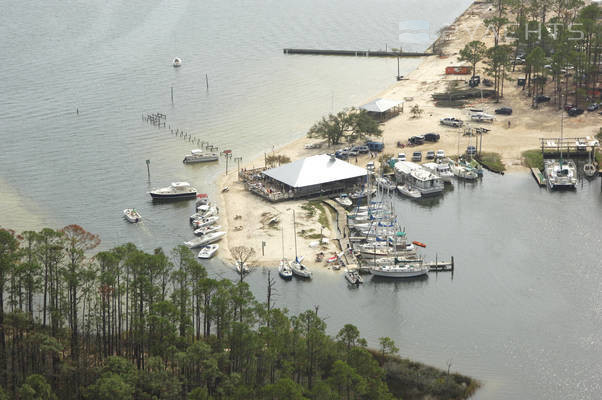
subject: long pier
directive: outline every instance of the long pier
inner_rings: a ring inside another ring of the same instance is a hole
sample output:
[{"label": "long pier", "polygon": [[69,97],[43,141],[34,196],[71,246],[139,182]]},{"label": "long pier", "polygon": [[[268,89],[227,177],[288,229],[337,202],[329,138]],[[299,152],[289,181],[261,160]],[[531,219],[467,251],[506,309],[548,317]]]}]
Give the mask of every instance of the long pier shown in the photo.
[{"label": "long pier", "polygon": [[435,55],[434,53],[416,52],[404,52],[382,51],[360,50],[347,50],[313,49],[302,49],[287,48],[283,49],[284,54],[322,55],[345,56],[368,57],[418,57],[431,56]]}]

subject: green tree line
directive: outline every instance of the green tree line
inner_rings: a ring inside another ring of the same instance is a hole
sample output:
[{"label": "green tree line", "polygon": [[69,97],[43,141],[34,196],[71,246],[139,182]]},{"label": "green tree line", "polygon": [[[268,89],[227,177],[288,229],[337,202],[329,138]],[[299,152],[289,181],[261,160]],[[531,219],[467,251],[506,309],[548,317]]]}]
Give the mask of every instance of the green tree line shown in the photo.
[{"label": "green tree line", "polygon": [[[19,233],[0,228],[0,399],[189,399],[394,399],[387,384],[385,370],[378,358],[398,352],[394,342],[388,337],[381,338],[381,349],[376,358],[354,325],[345,325],[334,339],[326,334],[326,325],[317,308],[290,317],[286,309],[276,308],[269,294],[265,303],[254,298],[246,281],[213,280],[186,246],[177,246],[167,255],[160,247],[149,254],[130,243],[94,253],[101,239],[76,224],[58,230],[45,228],[39,232],[28,231]],[[268,274],[269,293],[273,283]]]}]

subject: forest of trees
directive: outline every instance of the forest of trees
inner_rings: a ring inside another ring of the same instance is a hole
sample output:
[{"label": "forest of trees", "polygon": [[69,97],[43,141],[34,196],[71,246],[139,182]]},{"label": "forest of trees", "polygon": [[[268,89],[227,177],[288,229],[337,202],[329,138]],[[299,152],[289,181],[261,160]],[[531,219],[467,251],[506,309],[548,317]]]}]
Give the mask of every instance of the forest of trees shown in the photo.
[{"label": "forest of trees", "polygon": [[504,82],[509,79],[509,73],[523,69],[526,83],[523,88],[530,98],[544,93],[549,95],[558,108],[570,102],[581,107],[600,99],[600,80],[602,41],[601,7],[596,2],[586,6],[583,0],[490,0],[494,7],[494,16],[485,20],[489,32],[494,33],[494,45],[486,50],[484,43],[477,40],[469,43],[460,53],[461,59],[468,62],[473,66],[482,60],[485,65],[485,72],[493,78],[497,98],[503,97]]},{"label": "forest of trees", "polygon": [[370,351],[355,325],[345,325],[334,338],[327,335],[326,325],[317,308],[292,316],[272,303],[274,282],[268,275],[266,301],[255,300],[246,281],[213,280],[187,247],[179,246],[167,254],[159,248],[148,254],[130,243],[94,253],[101,239],[77,225],[69,225],[60,230],[44,229],[39,232],[28,231],[18,234],[12,230],[0,229],[0,399],[189,399],[394,399],[407,392],[410,399],[428,393],[440,398],[465,398],[479,386],[469,378],[440,371],[391,356],[398,351],[390,337],[380,338],[380,349]]}]

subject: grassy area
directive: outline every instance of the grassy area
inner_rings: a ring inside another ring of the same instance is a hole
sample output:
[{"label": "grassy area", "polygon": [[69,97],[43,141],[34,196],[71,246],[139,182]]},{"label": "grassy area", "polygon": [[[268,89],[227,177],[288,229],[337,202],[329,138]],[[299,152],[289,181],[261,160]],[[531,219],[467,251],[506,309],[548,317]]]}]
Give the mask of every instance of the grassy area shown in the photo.
[{"label": "grassy area", "polygon": [[462,375],[445,371],[406,359],[395,356],[388,356],[384,357],[379,352],[371,350],[373,355],[385,369],[388,387],[393,395],[404,400],[415,400],[428,398],[435,399],[466,399],[472,396],[481,385],[478,381]]},{"label": "grassy area", "polygon": [[318,218],[318,222],[323,226],[328,229],[330,229],[330,223],[327,211],[325,210],[324,206],[321,201],[317,200],[311,200],[304,204],[303,204],[301,208],[306,211],[307,216],[310,218],[315,216],[316,212],[319,213]]},{"label": "grassy area", "polygon": [[597,162],[599,166],[602,165],[602,151],[599,150],[601,149],[596,149],[594,157]]},{"label": "grassy area", "polygon": [[522,153],[523,160],[523,164],[529,168],[535,168],[543,170],[544,166],[542,153],[538,148],[534,150],[527,150]]},{"label": "grassy area", "polygon": [[505,169],[505,165],[503,163],[501,159],[501,155],[499,153],[489,152],[484,152],[479,155],[478,160],[484,166],[493,171],[498,173],[502,173]]}]

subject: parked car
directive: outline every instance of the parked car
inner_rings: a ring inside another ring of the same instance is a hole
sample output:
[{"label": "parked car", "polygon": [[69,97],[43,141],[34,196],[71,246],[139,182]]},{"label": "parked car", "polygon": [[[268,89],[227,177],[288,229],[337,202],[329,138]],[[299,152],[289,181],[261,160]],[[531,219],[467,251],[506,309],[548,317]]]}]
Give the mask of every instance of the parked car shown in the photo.
[{"label": "parked car", "polygon": [[535,97],[535,102],[538,103],[549,102],[551,97],[543,95],[539,95]]},{"label": "parked car", "polygon": [[336,151],[335,153],[335,157],[343,160],[348,159],[349,155],[350,154],[346,151]]},{"label": "parked car", "polygon": [[569,111],[571,109],[576,107],[576,105],[571,103],[568,103],[563,107],[565,111]]},{"label": "parked car", "polygon": [[584,111],[583,109],[574,107],[575,108],[572,108],[567,111],[569,116],[573,117],[576,116],[580,115],[584,113]]},{"label": "parked car", "polygon": [[496,115],[497,114],[506,115],[511,115],[513,110],[509,107],[502,107],[500,108],[495,110]]},{"label": "parked car", "polygon": [[421,161],[422,159],[422,153],[420,152],[413,152],[412,159],[412,161]]},{"label": "parked car", "polygon": [[370,150],[368,146],[357,146],[357,151],[361,154],[365,154],[369,152]]},{"label": "parked car", "polygon": [[431,160],[435,158],[435,152],[431,150],[432,151],[427,151],[425,158],[426,156],[426,160],[427,159]]},{"label": "parked car", "polygon": [[440,119],[440,123],[443,125],[454,127],[460,127],[463,125],[463,121],[460,120],[452,117],[448,117]]},{"label": "parked car", "polygon": [[440,135],[436,133],[427,133],[423,135],[424,139],[425,140],[431,142],[435,142],[439,141],[440,137]]},{"label": "parked car", "polygon": [[436,158],[439,158],[440,159],[445,157],[445,153],[444,150],[437,150],[436,154]]},{"label": "parked car", "polygon": [[471,115],[471,119],[472,121],[481,122],[491,122],[494,120],[494,116],[483,112],[479,112]]},{"label": "parked car", "polygon": [[413,136],[408,139],[408,142],[413,145],[420,145],[424,143],[425,137],[421,135],[416,135],[418,136]]},{"label": "parked car", "polygon": [[476,147],[471,145],[469,145],[466,150],[466,154],[470,156],[474,156],[476,153]]},{"label": "parked car", "polygon": [[398,153],[398,157],[397,157],[399,161],[406,161],[406,155],[403,153]]},{"label": "parked car", "polygon": [[594,103],[592,104],[587,107],[587,111],[592,112],[590,111],[595,111],[599,109],[599,105],[598,103]]},{"label": "parked car", "polygon": [[471,77],[468,83],[471,88],[474,87],[478,86],[480,83],[480,76],[475,76]]},{"label": "parked car", "polygon": [[493,86],[493,82],[489,79],[483,79],[482,83],[483,83],[484,86],[489,87]]},{"label": "parked car", "polygon": [[371,161],[366,164],[366,169],[370,171],[373,171],[375,167],[373,161]]}]

